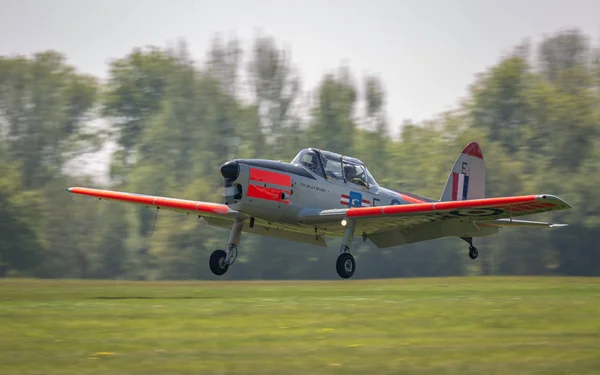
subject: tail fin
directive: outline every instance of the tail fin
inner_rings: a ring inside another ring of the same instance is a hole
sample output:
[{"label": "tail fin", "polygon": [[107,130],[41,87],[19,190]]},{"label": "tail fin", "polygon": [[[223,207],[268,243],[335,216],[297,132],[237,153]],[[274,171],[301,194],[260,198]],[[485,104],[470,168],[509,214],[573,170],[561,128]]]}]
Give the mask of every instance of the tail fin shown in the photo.
[{"label": "tail fin", "polygon": [[479,199],[485,197],[485,169],[483,155],[477,142],[472,142],[464,148],[462,152],[458,157],[449,176],[439,201],[452,201],[472,199]]}]

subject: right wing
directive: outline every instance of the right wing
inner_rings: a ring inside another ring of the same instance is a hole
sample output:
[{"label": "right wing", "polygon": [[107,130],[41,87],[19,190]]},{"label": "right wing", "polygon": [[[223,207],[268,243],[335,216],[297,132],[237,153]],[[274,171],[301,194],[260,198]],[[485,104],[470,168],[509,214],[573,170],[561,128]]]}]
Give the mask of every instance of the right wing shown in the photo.
[{"label": "right wing", "polygon": [[[499,219],[508,219],[521,216],[571,208],[566,202],[556,196],[548,195],[528,195],[526,196],[518,196],[452,201],[418,203],[412,204],[365,207],[355,207],[346,209],[306,210],[301,215],[301,220],[306,224],[323,224],[339,222],[343,219],[353,219],[368,233],[374,232],[387,228],[394,228],[409,227],[417,224],[456,219],[472,222],[493,222]],[[511,225],[505,220],[498,222],[504,225]]]},{"label": "right wing", "polygon": [[194,213],[200,216],[218,218],[226,218],[233,219],[241,214],[237,211],[230,209],[227,205],[215,203],[180,199],[123,192],[81,187],[71,187],[66,190],[72,193],[89,196],[97,198],[124,202],[147,206],[148,207],[152,206],[157,208],[186,213]]},{"label": "right wing", "polygon": [[481,227],[490,226],[539,226],[552,227],[561,225],[523,221],[514,221],[514,217],[536,214],[571,208],[566,202],[556,196],[548,195],[529,195],[525,196],[517,196],[454,201],[432,202],[398,205],[321,210],[307,210],[301,215],[303,224],[326,227],[330,235],[343,235],[342,220],[356,220],[356,235],[365,235],[380,248],[449,236],[468,236],[486,233]]}]

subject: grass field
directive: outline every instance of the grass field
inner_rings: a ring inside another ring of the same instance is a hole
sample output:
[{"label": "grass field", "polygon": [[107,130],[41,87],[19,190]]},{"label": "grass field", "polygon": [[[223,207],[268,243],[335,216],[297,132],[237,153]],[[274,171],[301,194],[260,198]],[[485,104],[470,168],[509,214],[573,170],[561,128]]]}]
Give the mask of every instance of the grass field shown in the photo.
[{"label": "grass field", "polygon": [[139,282],[0,280],[0,373],[6,374],[334,374],[600,374],[600,278],[506,278],[482,277],[477,278],[457,278],[314,282]]}]

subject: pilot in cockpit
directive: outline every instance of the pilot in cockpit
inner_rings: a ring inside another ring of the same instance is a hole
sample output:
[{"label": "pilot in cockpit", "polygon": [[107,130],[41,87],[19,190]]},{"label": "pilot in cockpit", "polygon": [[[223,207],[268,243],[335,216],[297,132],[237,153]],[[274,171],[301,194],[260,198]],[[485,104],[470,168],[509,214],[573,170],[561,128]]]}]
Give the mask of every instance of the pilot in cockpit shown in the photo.
[{"label": "pilot in cockpit", "polygon": [[309,164],[309,168],[318,175],[322,175],[322,173],[319,167],[320,167],[318,156],[314,153],[311,153],[311,160]]},{"label": "pilot in cockpit", "polygon": [[318,175],[322,176],[322,171],[321,173],[319,166],[320,168],[318,157],[314,152],[308,152],[302,159],[301,164],[305,165],[307,168]]},{"label": "pilot in cockpit", "polygon": [[350,165],[345,165],[344,167],[344,171],[345,177],[347,181],[354,182],[353,179],[357,178],[356,177],[356,171],[354,167]]},{"label": "pilot in cockpit", "polygon": [[353,165],[346,165],[344,166],[344,170],[345,176],[347,181],[355,184],[360,185],[367,187],[368,187],[368,185],[364,177],[364,173],[357,174],[357,168]]}]

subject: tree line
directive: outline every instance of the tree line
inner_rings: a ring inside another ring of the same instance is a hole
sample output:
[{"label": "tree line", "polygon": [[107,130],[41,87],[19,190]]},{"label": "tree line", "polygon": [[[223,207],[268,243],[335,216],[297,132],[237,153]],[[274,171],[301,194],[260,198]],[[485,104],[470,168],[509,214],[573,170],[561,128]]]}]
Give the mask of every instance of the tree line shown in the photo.
[{"label": "tree line", "polygon": [[[30,56],[0,56],[0,276],[130,279],[213,279],[207,265],[210,252],[226,245],[228,230],[211,228],[203,221],[172,212],[161,212],[155,224],[156,210],[74,196],[65,192],[68,186],[89,186],[181,198],[220,202],[222,185],[218,166],[233,156],[290,161],[301,148],[316,147],[360,158],[381,185],[438,199],[456,154],[469,142],[476,139],[483,149],[487,172],[487,196],[544,193],[559,195],[574,207],[570,210],[548,214],[538,218],[570,224],[558,230],[504,229],[496,236],[475,240],[481,254],[475,262],[469,259],[464,241],[449,238],[386,249],[359,240],[353,252],[358,262],[356,278],[490,274],[513,275],[600,275],[600,253],[595,237],[600,224],[600,146],[600,51],[581,30],[560,30],[535,45],[526,40],[477,77],[456,108],[419,123],[404,120],[398,140],[390,136],[384,82],[375,75],[356,77],[346,65],[324,75],[316,88],[306,90],[289,54],[272,36],[257,36],[248,51],[242,51],[240,40],[215,36],[202,62],[191,58],[185,40],[172,47],[140,47],[111,62],[107,81],[81,73],[68,63],[66,55],[49,49]],[[228,279],[335,279],[335,259],[340,240],[329,239],[329,249],[243,234],[237,264],[224,277]],[[108,183],[98,183],[72,161],[99,150],[113,143]],[[241,139],[232,152],[231,139]]]}]

